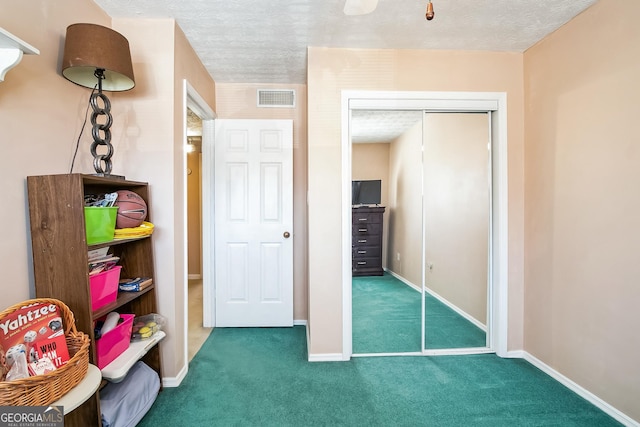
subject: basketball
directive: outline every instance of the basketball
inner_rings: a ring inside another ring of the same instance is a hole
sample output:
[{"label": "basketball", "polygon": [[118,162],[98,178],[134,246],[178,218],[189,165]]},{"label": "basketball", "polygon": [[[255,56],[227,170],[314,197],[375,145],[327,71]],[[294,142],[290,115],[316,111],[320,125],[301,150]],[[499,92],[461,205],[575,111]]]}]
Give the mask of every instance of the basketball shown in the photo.
[{"label": "basketball", "polygon": [[118,196],[114,204],[118,209],[116,220],[116,228],[120,229],[125,228],[134,228],[140,226],[147,216],[147,205],[143,198],[136,193],[128,190],[119,190],[117,192]]}]

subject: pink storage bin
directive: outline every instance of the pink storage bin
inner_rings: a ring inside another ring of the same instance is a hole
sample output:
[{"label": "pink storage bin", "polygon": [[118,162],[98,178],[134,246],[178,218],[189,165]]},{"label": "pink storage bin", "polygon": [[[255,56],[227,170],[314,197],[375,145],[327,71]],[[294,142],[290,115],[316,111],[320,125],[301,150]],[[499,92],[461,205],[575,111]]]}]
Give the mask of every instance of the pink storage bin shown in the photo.
[{"label": "pink storage bin", "polygon": [[98,309],[117,300],[119,279],[120,276],[121,266],[115,266],[109,270],[90,276],[91,305],[93,311]]},{"label": "pink storage bin", "polygon": [[129,348],[133,322],[135,315],[131,314],[121,314],[120,317],[125,320],[118,324],[115,328],[101,336],[101,338],[95,341],[96,346],[97,364],[98,368],[102,369],[114,360]]}]

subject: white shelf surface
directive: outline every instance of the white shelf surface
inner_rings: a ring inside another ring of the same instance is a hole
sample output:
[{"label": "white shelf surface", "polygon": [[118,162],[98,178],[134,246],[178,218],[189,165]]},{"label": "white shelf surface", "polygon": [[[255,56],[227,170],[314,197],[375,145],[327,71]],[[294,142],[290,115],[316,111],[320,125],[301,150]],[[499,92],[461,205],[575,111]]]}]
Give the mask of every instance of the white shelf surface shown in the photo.
[{"label": "white shelf surface", "polygon": [[162,331],[158,331],[153,336],[148,339],[135,342],[131,342],[129,348],[109,364],[102,369],[102,378],[116,383],[122,381],[132,366],[146,354],[149,350],[163,339],[167,335]]},{"label": "white shelf surface", "polygon": [[95,365],[89,364],[87,373],[83,380],[58,400],[50,404],[50,406],[63,406],[64,414],[68,414],[79,406],[92,396],[97,391],[102,380],[102,377],[99,369]]},{"label": "white shelf surface", "polygon": [[23,54],[32,54],[39,55],[39,50],[0,27],[0,82],[4,81],[4,77],[9,70],[17,65],[21,61]]}]

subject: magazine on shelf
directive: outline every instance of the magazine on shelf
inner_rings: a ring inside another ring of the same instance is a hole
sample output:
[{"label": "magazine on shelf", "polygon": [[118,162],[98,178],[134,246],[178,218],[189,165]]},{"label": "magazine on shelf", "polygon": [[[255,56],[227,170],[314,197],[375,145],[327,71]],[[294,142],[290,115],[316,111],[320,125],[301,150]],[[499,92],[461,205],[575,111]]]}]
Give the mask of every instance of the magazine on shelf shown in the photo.
[{"label": "magazine on shelf", "polygon": [[92,276],[99,273],[109,270],[117,265],[120,258],[111,254],[108,252],[109,248],[108,247],[89,251],[88,254],[88,259],[89,275]]}]

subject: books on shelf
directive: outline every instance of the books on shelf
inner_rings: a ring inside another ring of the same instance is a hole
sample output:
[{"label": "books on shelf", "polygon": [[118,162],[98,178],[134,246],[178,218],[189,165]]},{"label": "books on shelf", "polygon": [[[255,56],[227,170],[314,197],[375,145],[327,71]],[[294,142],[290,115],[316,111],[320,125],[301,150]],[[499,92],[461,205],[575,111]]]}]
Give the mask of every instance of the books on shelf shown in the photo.
[{"label": "books on shelf", "polygon": [[109,247],[105,247],[101,248],[95,249],[88,251],[88,258],[89,262],[91,262],[97,259],[105,257],[108,255]]},{"label": "books on shelf", "polygon": [[119,280],[119,290],[126,292],[138,292],[143,290],[147,288],[152,285],[153,281],[150,277],[138,277],[136,278],[125,278]]},{"label": "books on shelf", "polygon": [[102,272],[110,269],[116,266],[120,258],[108,253],[109,247],[88,251],[89,275],[91,276]]}]

